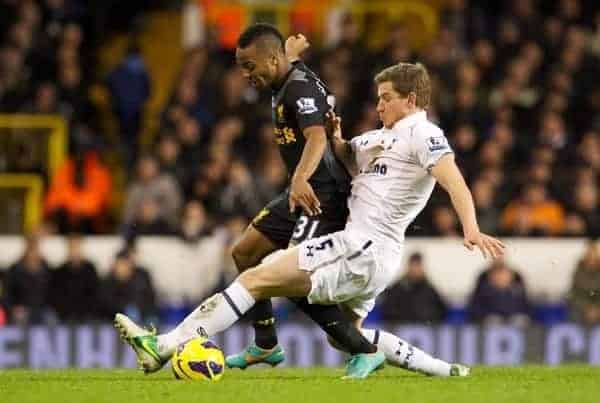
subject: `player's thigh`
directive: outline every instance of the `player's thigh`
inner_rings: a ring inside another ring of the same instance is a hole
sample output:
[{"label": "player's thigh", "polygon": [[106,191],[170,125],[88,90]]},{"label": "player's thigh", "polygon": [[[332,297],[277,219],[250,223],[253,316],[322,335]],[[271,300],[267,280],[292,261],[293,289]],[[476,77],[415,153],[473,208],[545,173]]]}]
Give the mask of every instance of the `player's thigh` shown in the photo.
[{"label": "player's thigh", "polygon": [[244,232],[241,238],[237,241],[232,250],[232,255],[238,269],[241,272],[251,267],[257,266],[263,258],[279,248],[267,237],[253,226],[249,225]]},{"label": "player's thigh", "polygon": [[273,243],[277,249],[285,249],[288,245],[290,239],[292,235],[298,217],[289,211],[287,192],[282,192],[262,209],[253,220],[251,225]]},{"label": "player's thigh", "polygon": [[308,295],[311,289],[311,282],[310,273],[299,269],[298,258],[298,247],[293,247],[280,253],[272,259],[252,269],[246,271],[239,276],[238,280],[253,296],[257,300],[268,298],[281,296],[292,297],[303,297]]}]

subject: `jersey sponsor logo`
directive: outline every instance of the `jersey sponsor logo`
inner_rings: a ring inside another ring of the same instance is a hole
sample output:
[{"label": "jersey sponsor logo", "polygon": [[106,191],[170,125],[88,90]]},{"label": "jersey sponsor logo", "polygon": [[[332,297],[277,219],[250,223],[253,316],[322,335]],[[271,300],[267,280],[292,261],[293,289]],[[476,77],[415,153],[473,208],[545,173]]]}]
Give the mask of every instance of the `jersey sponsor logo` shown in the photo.
[{"label": "jersey sponsor logo", "polygon": [[[377,174],[382,176],[386,176],[388,168],[386,164],[385,164],[375,163],[377,164],[373,164],[368,168],[364,170],[360,170],[359,173],[362,174],[372,174],[370,173]],[[372,162],[375,161],[374,159]]]},{"label": "jersey sponsor logo", "polygon": [[285,123],[284,106],[285,105],[281,104],[276,107],[276,119],[278,123]]},{"label": "jersey sponsor logo", "polygon": [[318,110],[316,106],[315,99],[313,98],[309,98],[303,97],[298,99],[296,103],[297,103],[298,111],[301,114],[311,114],[315,112]]},{"label": "jersey sponsor logo", "polygon": [[278,145],[283,145],[297,142],[296,136],[293,130],[287,126],[283,128],[275,128],[274,131],[275,136],[275,140]]},{"label": "jersey sponsor logo", "polygon": [[430,152],[432,152],[442,150],[448,148],[448,144],[446,138],[443,136],[439,136],[437,137],[429,137],[427,140],[427,145]]}]

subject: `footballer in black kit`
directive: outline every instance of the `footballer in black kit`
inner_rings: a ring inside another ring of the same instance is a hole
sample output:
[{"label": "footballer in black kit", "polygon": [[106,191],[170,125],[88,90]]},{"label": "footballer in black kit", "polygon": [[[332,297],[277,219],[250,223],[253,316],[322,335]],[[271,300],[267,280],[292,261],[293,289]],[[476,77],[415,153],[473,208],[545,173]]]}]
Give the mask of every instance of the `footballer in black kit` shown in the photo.
[{"label": "footballer in black kit", "polygon": [[[313,216],[308,215],[299,208],[294,212],[290,212],[288,202],[289,188],[266,206],[253,221],[254,226],[280,248],[288,247],[288,243],[295,244],[307,239],[338,231],[343,230],[348,213],[346,202],[349,192],[350,178],[345,169],[336,159],[328,144],[320,163],[308,181],[320,202],[321,214]],[[335,99],[322,81],[302,61],[296,61],[280,86],[272,89],[272,110],[275,139],[284,162],[290,175],[295,171],[303,152],[306,140],[303,134],[304,129],[311,126],[325,126],[326,114],[334,108]]]},{"label": "footballer in black kit", "polygon": [[[292,36],[286,41],[274,26],[259,23],[248,27],[240,36],[236,50],[236,61],[246,79],[258,90],[271,90],[274,137],[289,174],[289,187],[272,201],[258,214],[232,249],[232,256],[237,268],[241,272],[256,266],[271,253],[310,238],[341,230],[345,227],[350,178],[345,169],[335,158],[327,140],[326,129],[328,118],[326,114],[334,107],[334,98],[323,82],[300,61],[292,62],[305,47],[297,46],[302,35]],[[271,300],[259,300],[247,315],[252,318],[255,331],[254,343],[241,352],[226,358],[226,365],[231,368],[242,368],[262,362],[277,366],[284,358],[284,352],[278,344]],[[307,297],[291,299],[298,307],[320,326],[339,347],[352,354],[376,352],[377,347],[363,336],[354,324],[355,318],[350,318],[335,305],[326,306],[309,304]]]}]

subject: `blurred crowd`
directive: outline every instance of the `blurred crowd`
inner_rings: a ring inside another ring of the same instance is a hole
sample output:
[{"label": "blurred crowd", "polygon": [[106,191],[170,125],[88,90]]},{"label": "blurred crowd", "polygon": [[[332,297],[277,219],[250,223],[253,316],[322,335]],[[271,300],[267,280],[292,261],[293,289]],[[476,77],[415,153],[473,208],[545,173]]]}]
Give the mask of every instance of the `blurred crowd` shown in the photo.
[{"label": "blurred crowd", "polygon": [[135,244],[131,243],[124,245],[114,258],[109,271],[105,277],[99,277],[96,266],[82,254],[82,238],[74,234],[67,239],[67,258],[59,267],[51,267],[40,251],[40,237],[32,235],[26,238],[24,251],[22,257],[4,271],[0,271],[0,325],[8,323],[21,325],[67,323],[79,323],[111,320],[116,312],[127,312],[140,320],[158,322],[158,302],[151,278],[147,270],[137,264]]},{"label": "blurred crowd", "polygon": [[[347,138],[378,126],[371,78],[379,69],[400,61],[421,61],[430,69],[436,93],[428,114],[443,127],[454,148],[461,167],[471,186],[483,231],[497,234],[521,236],[599,236],[598,186],[600,163],[600,87],[594,77],[599,62],[600,12],[590,18],[578,1],[564,1],[540,11],[533,1],[514,1],[512,6],[498,10],[468,7],[465,1],[451,1],[441,17],[441,27],[434,41],[418,52],[411,48],[406,26],[397,23],[389,29],[386,46],[374,51],[366,47],[358,22],[349,14],[340,20],[339,38],[327,47],[310,49],[304,57],[308,65],[316,69],[335,94]],[[244,81],[229,52],[207,46],[189,50],[161,120],[161,125],[154,148],[138,159],[136,174],[129,187],[123,223],[129,233],[160,234],[178,232],[178,222],[185,222],[190,208],[202,211],[209,228],[233,217],[248,220],[285,185],[286,177],[273,142],[268,94],[259,94]],[[411,234],[435,236],[459,236],[458,220],[446,197],[439,193],[426,211],[410,229]]]},{"label": "blurred crowd", "polygon": [[[258,94],[242,77],[230,50],[219,48],[208,34],[205,45],[188,49],[150,147],[140,148],[142,110],[153,89],[146,64],[134,40],[121,63],[105,77],[98,77],[94,68],[94,44],[86,41],[85,2],[64,0],[24,1],[2,0],[0,59],[0,106],[4,112],[59,113],[70,122],[71,151],[69,159],[52,176],[44,208],[46,219],[57,232],[105,233],[118,231],[128,236],[177,234],[198,237],[217,225],[253,218],[260,208],[285,186],[287,174],[281,163],[272,134],[269,94]],[[600,60],[600,14],[590,2],[575,0],[551,2],[529,0],[504,2],[488,7],[464,0],[451,0],[442,8],[439,30],[433,40],[417,51],[411,47],[409,31],[402,22],[389,25],[384,46],[375,50],[364,45],[367,33],[350,13],[339,19],[338,36],[308,50],[305,62],[317,71],[335,94],[347,138],[378,126],[371,78],[379,69],[401,61],[420,61],[428,67],[434,84],[434,98],[428,113],[445,130],[473,192],[482,229],[494,234],[521,236],[599,236],[598,186],[600,163],[600,85],[595,78]],[[87,98],[91,81],[102,82],[111,97],[113,112],[118,123],[121,161],[127,178],[122,214],[111,208],[114,185],[111,168],[106,165],[95,110]],[[430,206],[409,230],[412,235],[451,236],[460,234],[457,218],[444,194],[436,193]]]}]

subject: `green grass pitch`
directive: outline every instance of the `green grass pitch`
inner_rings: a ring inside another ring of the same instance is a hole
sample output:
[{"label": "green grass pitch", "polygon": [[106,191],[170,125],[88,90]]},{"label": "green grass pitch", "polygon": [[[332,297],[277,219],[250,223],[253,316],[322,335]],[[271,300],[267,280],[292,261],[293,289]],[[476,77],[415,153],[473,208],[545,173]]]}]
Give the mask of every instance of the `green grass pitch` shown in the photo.
[{"label": "green grass pitch", "polygon": [[226,372],[222,380],[216,383],[175,381],[169,369],[148,377],[134,370],[58,370],[42,371],[20,370],[0,370],[0,403],[13,403],[128,402],[175,402],[292,403],[333,402],[340,403],[363,402],[373,403],[394,402],[418,403],[437,402],[449,403],[494,402],[552,403],[557,402],[600,403],[600,367],[568,365],[559,367],[528,366],[512,368],[475,367],[471,378],[434,378],[413,374],[399,369],[388,367],[364,381],[345,381],[340,379],[344,371],[340,368],[288,369],[253,369],[245,371],[233,370]]}]

